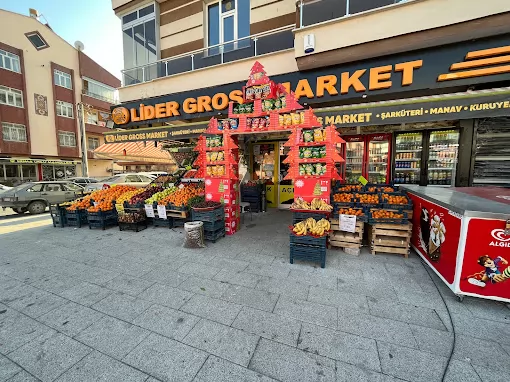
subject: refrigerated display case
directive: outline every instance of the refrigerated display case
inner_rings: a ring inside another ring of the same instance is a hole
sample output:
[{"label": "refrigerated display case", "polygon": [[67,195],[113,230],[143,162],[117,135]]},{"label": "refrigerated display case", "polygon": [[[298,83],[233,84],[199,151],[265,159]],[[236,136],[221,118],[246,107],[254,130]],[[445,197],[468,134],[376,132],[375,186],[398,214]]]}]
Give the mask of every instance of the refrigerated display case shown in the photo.
[{"label": "refrigerated display case", "polygon": [[364,168],[365,148],[365,138],[362,136],[345,136],[343,137],[346,142],[346,152],[345,159],[346,157],[345,172],[345,183],[358,183],[359,176],[365,176]]},{"label": "refrigerated display case", "polygon": [[430,132],[429,145],[429,153],[427,165],[427,185],[438,186],[452,186],[455,181],[458,154],[459,140],[459,130],[443,130],[441,131],[434,131]]},{"label": "refrigerated display case", "polygon": [[395,139],[395,154],[393,176],[394,184],[420,184],[422,163],[423,139],[423,132],[414,132],[412,133],[397,133]]},{"label": "refrigerated display case", "polygon": [[370,183],[389,183],[390,177],[390,164],[389,166],[391,155],[391,134],[379,134],[375,135],[370,135],[366,136],[366,142],[365,146],[368,146],[368,151],[366,154],[366,177]]}]

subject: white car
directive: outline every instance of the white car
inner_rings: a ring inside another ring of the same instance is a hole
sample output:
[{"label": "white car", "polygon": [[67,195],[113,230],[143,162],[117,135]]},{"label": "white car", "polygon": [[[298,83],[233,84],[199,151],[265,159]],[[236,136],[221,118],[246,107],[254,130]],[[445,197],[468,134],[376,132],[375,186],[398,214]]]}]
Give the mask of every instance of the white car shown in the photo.
[{"label": "white car", "polygon": [[86,191],[91,191],[101,189],[107,186],[120,185],[120,184],[124,185],[133,186],[139,188],[145,187],[151,183],[154,179],[151,177],[145,175],[134,173],[126,173],[124,174],[120,174],[101,180],[96,183],[90,183],[84,186]]},{"label": "white car", "polygon": [[139,172],[136,174],[143,175],[144,175],[155,179],[160,176],[163,175],[168,175],[168,173],[163,171],[156,171],[154,172]]},{"label": "white car", "polygon": [[2,184],[0,184],[0,192],[6,191],[11,189],[13,187],[6,186]]}]

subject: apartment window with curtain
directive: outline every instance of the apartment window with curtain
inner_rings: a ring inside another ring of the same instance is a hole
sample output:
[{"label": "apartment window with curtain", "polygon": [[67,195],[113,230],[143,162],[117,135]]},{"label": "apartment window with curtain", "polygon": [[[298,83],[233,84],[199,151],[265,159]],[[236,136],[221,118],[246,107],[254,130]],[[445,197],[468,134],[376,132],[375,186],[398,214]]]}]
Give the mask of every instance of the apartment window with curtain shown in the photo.
[{"label": "apartment window with curtain", "polygon": [[19,73],[21,73],[20,64],[20,58],[19,56],[9,52],[0,49],[0,68],[8,70]]},{"label": "apartment window with curtain", "polygon": [[89,137],[87,141],[87,146],[88,150],[94,150],[100,146],[100,143],[99,138],[95,138]]},{"label": "apartment window with curtain", "polygon": [[23,91],[15,89],[3,86],[0,86],[0,104],[3,104],[23,108]]},{"label": "apartment window with curtain", "polygon": [[101,83],[88,78],[83,78],[83,90],[84,94],[97,99],[110,103],[116,103],[116,89]]},{"label": "apartment window with curtain", "polygon": [[[207,41],[209,47],[223,43],[223,51],[226,52],[236,49],[250,46],[249,38],[240,41],[229,43],[231,41],[235,41],[241,39],[250,35],[250,0],[220,0],[219,2],[208,5],[207,14]],[[208,54],[218,54],[221,50],[218,48],[210,48]]]},{"label": "apartment window with curtain", "polygon": [[74,133],[70,132],[61,132],[63,131],[59,132],[59,142],[60,146],[71,147],[76,147],[76,138]]},{"label": "apartment window with curtain", "polygon": [[73,105],[69,103],[62,101],[58,101],[57,99],[56,104],[56,108],[58,117],[59,116],[70,118],[74,118]]},{"label": "apartment window with curtain", "polygon": [[26,126],[24,125],[4,122],[2,125],[2,137],[4,141],[23,142],[27,142]]},{"label": "apartment window with curtain", "polygon": [[[124,60],[124,68],[129,69],[149,64],[157,61],[158,51],[157,31],[156,12],[156,4],[154,3],[129,13],[122,17],[123,42]],[[155,78],[157,73],[155,65],[150,66],[152,67],[146,68],[145,73],[140,70],[135,70],[124,73],[129,77],[127,82],[131,83],[142,80],[143,75],[146,74],[144,79]]]},{"label": "apartment window with curtain", "polygon": [[72,89],[72,86],[71,75],[67,73],[58,70],[54,70],[54,81],[55,85],[56,85],[70,89]]}]

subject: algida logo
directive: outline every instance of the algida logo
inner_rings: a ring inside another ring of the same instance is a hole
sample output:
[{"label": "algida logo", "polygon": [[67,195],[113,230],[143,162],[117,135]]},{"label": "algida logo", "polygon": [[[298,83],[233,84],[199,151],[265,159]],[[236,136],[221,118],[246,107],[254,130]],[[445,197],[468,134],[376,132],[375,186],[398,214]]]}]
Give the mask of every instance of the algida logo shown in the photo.
[{"label": "algida logo", "polygon": [[495,240],[491,241],[490,246],[503,247],[510,247],[510,235],[506,234],[504,229],[493,229],[491,233],[492,237],[497,240]]}]

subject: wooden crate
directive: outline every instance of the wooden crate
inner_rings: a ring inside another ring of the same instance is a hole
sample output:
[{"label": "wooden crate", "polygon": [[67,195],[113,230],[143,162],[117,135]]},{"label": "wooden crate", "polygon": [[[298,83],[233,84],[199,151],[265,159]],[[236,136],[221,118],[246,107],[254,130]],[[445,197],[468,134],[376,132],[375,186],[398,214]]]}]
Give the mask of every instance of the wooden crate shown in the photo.
[{"label": "wooden crate", "polygon": [[374,256],[378,253],[386,253],[399,254],[404,255],[406,259],[409,254],[410,243],[412,231],[412,223],[400,224],[402,225],[394,224],[378,224],[368,225],[368,236],[371,247],[371,252]]},{"label": "wooden crate", "polygon": [[362,242],[364,229],[364,223],[358,221],[356,224],[356,229],[354,233],[347,232],[338,230],[338,220],[332,219],[331,224],[332,231],[329,235],[329,247],[350,248],[354,248],[358,249],[362,246]]}]

